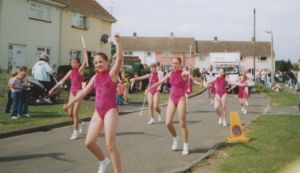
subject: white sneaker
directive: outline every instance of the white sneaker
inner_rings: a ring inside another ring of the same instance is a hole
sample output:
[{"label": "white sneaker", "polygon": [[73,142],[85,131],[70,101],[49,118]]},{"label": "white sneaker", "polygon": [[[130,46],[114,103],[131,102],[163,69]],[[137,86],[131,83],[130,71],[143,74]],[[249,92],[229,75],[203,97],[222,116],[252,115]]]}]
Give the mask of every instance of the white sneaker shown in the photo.
[{"label": "white sneaker", "polygon": [[107,166],[111,163],[110,159],[106,157],[103,161],[100,161],[100,164],[99,169],[97,173],[105,173]]},{"label": "white sneaker", "polygon": [[226,120],[223,120],[223,123],[222,123],[224,127],[228,125],[227,124]]},{"label": "white sneaker", "polygon": [[161,114],[158,114],[158,122],[161,122],[162,121],[162,117]]},{"label": "white sneaker", "polygon": [[221,125],[222,123],[222,118],[220,117],[219,116],[218,125]]},{"label": "white sneaker", "polygon": [[184,142],[183,147],[182,155],[188,155],[189,153],[188,145],[189,144],[185,143]]},{"label": "white sneaker", "polygon": [[173,138],[172,150],[174,151],[177,150],[178,145],[179,137],[174,137],[176,138]]},{"label": "white sneaker", "polygon": [[248,101],[245,101],[245,105],[248,106],[249,105]]},{"label": "white sneaker", "polygon": [[10,118],[14,120],[18,119],[17,116],[13,116]]},{"label": "white sneaker", "polygon": [[73,133],[70,138],[72,140],[79,139],[80,135],[78,130],[74,130]]},{"label": "white sneaker", "polygon": [[215,101],[211,100],[211,104],[214,104],[214,102]]},{"label": "white sneaker", "polygon": [[154,119],[152,117],[147,124],[150,125],[154,123]]},{"label": "white sneaker", "polygon": [[86,133],[87,129],[87,123],[85,122],[81,122],[79,125],[79,132],[80,134],[85,133]]},{"label": "white sneaker", "polygon": [[30,118],[32,117],[28,114],[22,115],[25,117]]},{"label": "white sneaker", "polygon": [[247,110],[245,108],[243,112],[245,114],[247,114]]}]

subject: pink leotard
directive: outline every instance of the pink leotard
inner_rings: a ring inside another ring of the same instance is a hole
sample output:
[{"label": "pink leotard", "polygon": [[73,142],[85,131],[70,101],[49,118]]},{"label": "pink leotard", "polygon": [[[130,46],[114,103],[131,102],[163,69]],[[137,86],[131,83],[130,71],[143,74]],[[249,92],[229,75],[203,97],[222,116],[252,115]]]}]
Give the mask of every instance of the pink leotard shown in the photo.
[{"label": "pink leotard", "polygon": [[173,72],[172,70],[171,75],[169,80],[169,84],[171,85],[171,90],[170,95],[171,99],[175,105],[176,106],[177,106],[180,99],[180,98],[185,96],[185,92],[186,84],[187,80],[184,80],[182,76],[182,71],[180,70]]},{"label": "pink leotard", "polygon": [[213,95],[217,94],[216,93],[215,85],[215,81],[214,81],[210,84],[210,88],[208,89],[210,89],[210,93]]},{"label": "pink leotard", "polygon": [[220,97],[221,98],[226,92],[227,91],[225,85],[226,85],[226,81],[225,77],[217,77],[215,81],[215,83],[216,95],[217,93]]},{"label": "pink leotard", "polygon": [[[158,74],[159,73],[150,73],[149,76],[149,87],[158,82],[159,81]],[[158,92],[157,88],[159,87],[153,87],[155,88],[151,88],[149,92],[153,95],[157,92]]]},{"label": "pink leotard", "polygon": [[97,72],[94,83],[94,87],[96,92],[95,107],[97,112],[102,119],[104,119],[105,115],[110,109],[114,108],[118,109],[116,101],[116,96],[117,82],[114,82],[111,78],[109,74],[110,69],[108,69],[101,72]]},{"label": "pink leotard", "polygon": [[[241,98],[242,99],[247,97],[246,87],[248,86],[239,86],[238,89],[238,98]],[[242,82],[241,80],[241,83],[245,83],[247,80],[246,76]]]},{"label": "pink leotard", "polygon": [[71,88],[70,90],[73,96],[77,96],[76,95],[82,88],[83,76],[80,74],[79,69],[72,69],[71,72],[70,76],[71,84]]},{"label": "pink leotard", "polygon": [[189,81],[190,79],[189,83],[188,80],[186,80],[185,93],[188,94],[192,93],[192,86],[193,82],[191,77],[189,77]]}]

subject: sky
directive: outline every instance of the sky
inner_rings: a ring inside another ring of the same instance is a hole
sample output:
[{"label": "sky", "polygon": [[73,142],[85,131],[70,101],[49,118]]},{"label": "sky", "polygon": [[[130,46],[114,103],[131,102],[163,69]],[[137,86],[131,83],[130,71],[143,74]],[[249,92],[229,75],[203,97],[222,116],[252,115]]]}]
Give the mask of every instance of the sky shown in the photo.
[{"label": "sky", "polygon": [[118,21],[113,24],[112,33],[118,32],[123,36],[131,36],[133,32],[137,32],[138,36],[161,37],[168,37],[172,31],[176,37],[193,37],[199,40],[212,40],[216,35],[220,41],[249,41],[253,36],[253,9],[256,8],[256,37],[257,41],[271,41],[271,35],[266,33],[267,29],[273,31],[274,49],[277,60],[282,59],[286,60],[289,59],[293,62],[300,60],[300,0],[210,0],[206,1],[198,0],[97,0],[106,10],[110,12],[113,5],[112,14]]}]

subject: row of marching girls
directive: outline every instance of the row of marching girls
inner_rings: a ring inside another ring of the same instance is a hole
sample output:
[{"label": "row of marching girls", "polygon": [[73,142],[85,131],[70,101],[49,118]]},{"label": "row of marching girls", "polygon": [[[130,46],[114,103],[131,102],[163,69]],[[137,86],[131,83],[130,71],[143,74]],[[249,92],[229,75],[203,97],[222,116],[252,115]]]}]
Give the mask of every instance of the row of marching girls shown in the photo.
[{"label": "row of marching girls", "polygon": [[[215,109],[218,116],[218,124],[220,125],[227,126],[226,116],[227,96],[227,92],[235,88],[236,87],[238,87],[238,95],[239,101],[241,108],[241,110],[245,115],[247,112],[246,106],[248,105],[247,99],[249,95],[248,87],[248,77],[243,73],[240,75],[237,81],[229,81],[229,80],[225,73],[225,69],[223,68],[222,68],[219,70],[219,74],[218,74],[209,81],[208,80],[208,85],[210,89],[211,96],[213,99],[212,103],[214,103],[214,109]],[[226,87],[226,83],[228,83],[233,86],[227,91]]]}]

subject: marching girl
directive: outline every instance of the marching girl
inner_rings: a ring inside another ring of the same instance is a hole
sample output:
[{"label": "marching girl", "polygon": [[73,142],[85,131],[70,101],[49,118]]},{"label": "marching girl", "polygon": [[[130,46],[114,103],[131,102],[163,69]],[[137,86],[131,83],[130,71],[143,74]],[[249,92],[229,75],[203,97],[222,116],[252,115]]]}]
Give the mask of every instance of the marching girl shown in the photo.
[{"label": "marching girl", "polygon": [[[161,120],[161,111],[159,107],[159,101],[160,91],[161,85],[151,88],[147,94],[148,104],[150,119],[148,123],[149,125],[154,123],[154,113],[157,112],[158,114],[158,122],[162,121]],[[158,82],[160,79],[159,75],[157,71],[157,67],[156,64],[151,64],[150,67],[150,73],[140,77],[136,77],[131,79],[130,82],[134,83],[135,81],[140,80],[149,79],[149,82],[148,87],[150,87],[154,84]]]},{"label": "marching girl", "polygon": [[248,87],[247,89],[248,80],[245,74],[241,74],[239,78],[239,82],[237,83],[233,83],[239,87],[238,90],[238,94],[239,102],[241,107],[241,111],[245,114],[247,114],[246,104],[246,100],[248,96]]},{"label": "marching girl", "polygon": [[120,72],[123,65],[123,58],[122,51],[120,47],[120,35],[115,35],[117,55],[116,62],[110,70],[108,58],[106,54],[101,52],[96,54],[94,57],[94,65],[97,71],[95,75],[91,79],[87,86],[65,105],[64,106],[65,111],[77,102],[77,101],[81,100],[89,93],[94,89],[96,93],[95,100],[95,111],[91,119],[86,138],[85,143],[86,147],[97,157],[100,162],[98,173],[105,173],[106,168],[111,162],[109,158],[104,156],[104,155],[100,148],[96,143],[98,137],[103,129],[104,129],[106,145],[110,156],[112,161],[113,167],[115,173],[121,173],[121,162],[119,152],[116,145],[116,133],[119,115],[116,100],[116,92],[119,72]]},{"label": "marching girl", "polygon": [[188,79],[188,73],[181,70],[181,64],[182,64],[181,60],[179,57],[172,59],[172,71],[169,73],[163,78],[158,82],[154,84],[146,90],[146,93],[150,92],[152,88],[154,88],[160,85],[169,79],[169,82],[171,86],[171,89],[168,103],[166,113],[166,125],[173,138],[173,143],[171,148],[173,151],[177,149],[179,137],[177,135],[176,130],[173,125],[173,118],[176,111],[177,110],[178,111],[179,119],[180,126],[183,138],[183,148],[182,155],[186,155],[189,154],[188,145],[188,129],[186,123],[186,108],[185,91],[186,83]]},{"label": "marching girl", "polygon": [[209,82],[209,84],[213,84],[214,83],[216,94],[215,93],[214,108],[219,118],[218,123],[220,125],[227,126],[226,117],[226,100],[227,96],[226,83],[228,80],[226,76],[225,71],[222,67],[219,71],[219,74],[213,79]]},{"label": "marching girl", "polygon": [[[72,58],[71,63],[71,65],[72,69],[49,91],[49,95],[53,95],[57,90],[66,80],[70,79],[71,83],[69,98],[69,101],[73,99],[82,88],[82,86],[84,70],[87,64],[87,51],[88,50],[84,49],[85,55],[84,61],[81,65],[80,59],[76,57]],[[67,111],[68,115],[73,119],[73,132],[70,138],[72,140],[74,140],[80,138],[80,134],[82,131],[82,125],[84,124],[79,125],[80,121],[79,117],[79,113],[80,105],[82,101],[82,99],[74,103]]]},{"label": "marching girl", "polygon": [[186,110],[187,108],[187,113],[188,111],[188,99],[192,94],[193,84],[196,84],[200,86],[204,85],[202,83],[197,81],[193,79],[192,72],[193,68],[191,64],[187,67],[185,67],[185,70],[188,74],[188,79],[186,83],[185,90],[186,103],[187,107]]}]

